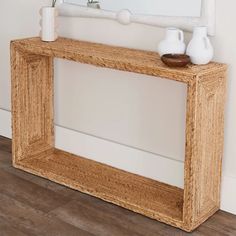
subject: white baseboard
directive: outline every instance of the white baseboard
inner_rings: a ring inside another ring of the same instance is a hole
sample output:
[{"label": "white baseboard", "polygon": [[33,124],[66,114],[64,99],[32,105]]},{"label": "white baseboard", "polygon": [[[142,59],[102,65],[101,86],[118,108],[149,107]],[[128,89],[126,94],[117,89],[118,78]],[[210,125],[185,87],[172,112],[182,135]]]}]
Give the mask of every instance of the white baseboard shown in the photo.
[{"label": "white baseboard", "polygon": [[236,215],[236,177],[234,177],[223,175],[222,181],[221,198],[221,209],[227,212],[229,212]]},{"label": "white baseboard", "polygon": [[8,111],[1,109],[0,110],[0,135],[8,138],[11,138],[12,134],[11,127],[11,113]]},{"label": "white baseboard", "polygon": [[[160,156],[149,153],[128,147],[108,141],[60,127],[56,125],[55,129],[56,135],[56,147],[63,150],[82,156],[88,157],[93,160],[100,162],[135,173],[180,187],[183,187],[183,163],[176,161],[164,158]],[[221,209],[231,213],[236,214],[236,178],[223,175],[222,182],[222,190]],[[0,135],[11,138],[11,112],[0,109]]]}]

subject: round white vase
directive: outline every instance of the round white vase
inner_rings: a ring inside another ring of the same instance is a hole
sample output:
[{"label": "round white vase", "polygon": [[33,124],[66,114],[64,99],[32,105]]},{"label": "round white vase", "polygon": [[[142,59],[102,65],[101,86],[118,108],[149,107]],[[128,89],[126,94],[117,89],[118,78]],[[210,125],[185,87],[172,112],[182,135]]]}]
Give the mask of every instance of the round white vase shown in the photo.
[{"label": "round white vase", "polygon": [[167,28],[166,31],[165,39],[160,42],[158,46],[158,51],[160,55],[161,56],[165,54],[184,54],[186,49],[186,46],[184,42],[184,35],[182,30],[175,28]]},{"label": "round white vase", "polygon": [[207,27],[203,26],[199,27],[195,27],[194,30],[193,36],[187,48],[187,50],[186,54],[189,55],[193,64],[200,65],[207,64],[212,60],[214,52],[212,45],[208,37],[207,36]]},{"label": "round white vase", "polygon": [[54,7],[42,7],[40,11],[41,17],[40,26],[41,24],[41,29],[40,36],[42,41],[45,41],[50,42],[55,41],[58,37],[57,30],[57,14],[58,16],[57,9]]}]

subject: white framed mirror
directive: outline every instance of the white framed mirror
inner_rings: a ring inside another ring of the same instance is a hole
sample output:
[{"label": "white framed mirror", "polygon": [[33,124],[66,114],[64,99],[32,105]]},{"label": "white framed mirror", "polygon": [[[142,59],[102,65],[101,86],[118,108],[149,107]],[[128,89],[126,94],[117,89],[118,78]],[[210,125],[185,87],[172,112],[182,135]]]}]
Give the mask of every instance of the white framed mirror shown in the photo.
[{"label": "white framed mirror", "polygon": [[[122,24],[138,23],[161,27],[169,27],[169,26],[182,28],[183,30],[192,31],[193,27],[201,25],[207,26],[209,35],[214,35],[215,31],[215,0],[138,0],[87,0],[59,0],[57,6],[59,10],[59,14],[62,16],[83,17],[102,18],[116,20]],[[92,4],[88,4],[88,2],[92,2]]]},{"label": "white framed mirror", "polygon": [[[143,0],[99,0],[98,3],[101,9],[111,11],[118,12],[124,9],[128,9],[132,14],[139,15],[151,15],[156,16],[154,15],[171,16],[185,16],[200,17],[201,13],[201,4],[202,0],[149,0],[145,0],[145,4]],[[74,4],[82,6],[87,6],[88,0],[64,0],[65,3]],[[179,5],[185,7],[178,7]]]}]

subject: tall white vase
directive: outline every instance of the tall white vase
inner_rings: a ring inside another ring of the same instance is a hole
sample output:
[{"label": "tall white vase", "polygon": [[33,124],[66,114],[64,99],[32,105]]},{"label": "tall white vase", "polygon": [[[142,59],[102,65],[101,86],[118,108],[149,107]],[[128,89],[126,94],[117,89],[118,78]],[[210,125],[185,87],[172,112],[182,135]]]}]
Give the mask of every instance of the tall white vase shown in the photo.
[{"label": "tall white vase", "polygon": [[49,42],[54,41],[58,38],[57,29],[57,20],[56,20],[58,13],[57,14],[57,9],[54,7],[42,7],[41,11],[40,9],[41,18],[40,25],[41,25],[41,29],[40,36],[42,41],[46,41]]},{"label": "tall white vase", "polygon": [[193,64],[201,65],[209,63],[212,60],[214,52],[212,45],[208,37],[207,36],[207,27],[203,26],[201,27],[195,27],[192,39],[188,45],[186,54],[189,55]]},{"label": "tall white vase", "polygon": [[158,51],[160,55],[161,56],[165,54],[184,54],[185,52],[186,47],[184,41],[184,35],[182,30],[175,28],[167,28],[166,31],[165,39],[160,42],[158,46]]}]

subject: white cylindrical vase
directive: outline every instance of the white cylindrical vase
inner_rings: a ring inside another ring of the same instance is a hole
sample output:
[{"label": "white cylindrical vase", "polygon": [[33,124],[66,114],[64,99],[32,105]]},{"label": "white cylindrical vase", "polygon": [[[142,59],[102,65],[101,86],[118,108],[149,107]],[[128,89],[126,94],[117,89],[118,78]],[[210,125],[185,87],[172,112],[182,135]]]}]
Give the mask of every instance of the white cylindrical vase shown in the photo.
[{"label": "white cylindrical vase", "polygon": [[57,9],[54,7],[42,7],[41,12],[40,10],[41,15],[41,19],[40,23],[41,25],[41,29],[40,36],[42,41],[45,41],[50,42],[54,41],[58,38],[57,29],[57,14],[58,16]]}]

